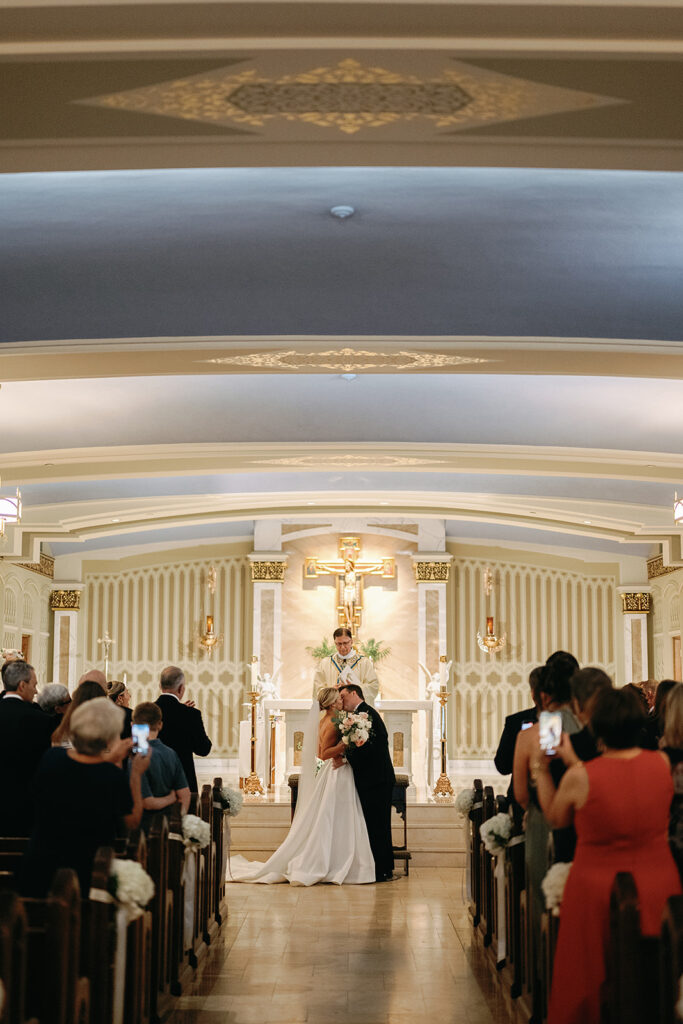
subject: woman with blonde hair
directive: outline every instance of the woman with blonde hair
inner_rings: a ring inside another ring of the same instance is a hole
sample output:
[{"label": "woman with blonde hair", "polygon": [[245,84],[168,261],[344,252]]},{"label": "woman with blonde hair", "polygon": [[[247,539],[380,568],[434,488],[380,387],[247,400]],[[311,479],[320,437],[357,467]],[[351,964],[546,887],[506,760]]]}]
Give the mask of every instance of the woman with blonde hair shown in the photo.
[{"label": "woman with blonde hair", "polygon": [[311,885],[319,883],[359,884],[375,882],[375,865],[367,830],[351,767],[345,762],[335,768],[335,762],[345,750],[337,725],[337,717],[343,706],[339,692],[335,687],[325,687],[319,691],[310,709],[304,735],[296,810],[288,836],[266,863],[250,862],[241,857],[231,857],[228,880],[243,882],[275,883],[288,881],[292,885]]}]

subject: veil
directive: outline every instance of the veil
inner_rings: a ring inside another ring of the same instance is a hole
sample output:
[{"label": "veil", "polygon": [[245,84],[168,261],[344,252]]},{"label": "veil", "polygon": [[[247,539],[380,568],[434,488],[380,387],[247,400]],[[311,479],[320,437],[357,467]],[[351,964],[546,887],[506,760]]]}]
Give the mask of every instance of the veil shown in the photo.
[{"label": "veil", "polygon": [[295,816],[307,806],[312,796],[316,773],[316,759],[318,744],[318,738],[320,718],[320,709],[318,701],[314,700],[309,710],[304,728],[304,734],[296,811]]}]

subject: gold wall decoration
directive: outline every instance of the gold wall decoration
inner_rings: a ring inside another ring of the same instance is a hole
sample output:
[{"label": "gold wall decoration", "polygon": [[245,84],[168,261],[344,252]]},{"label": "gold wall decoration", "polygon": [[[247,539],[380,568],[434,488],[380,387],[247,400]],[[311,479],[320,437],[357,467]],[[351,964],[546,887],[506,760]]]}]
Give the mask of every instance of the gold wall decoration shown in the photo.
[{"label": "gold wall decoration", "polygon": [[417,561],[413,563],[414,567],[416,582],[448,582],[450,574],[450,562]]},{"label": "gold wall decoration", "polygon": [[404,734],[400,732],[393,733],[393,740],[392,761],[395,768],[404,767],[405,763],[404,756]]},{"label": "gold wall decoration", "polygon": [[409,372],[443,370],[469,365],[498,362],[490,358],[464,356],[456,354],[402,350],[398,352],[360,350],[348,348],[311,351],[294,350],[257,352],[209,358],[195,361],[201,363],[265,370],[269,372],[280,370],[315,372],[322,370],[327,370],[338,373],[363,372],[405,371]]},{"label": "gold wall decoration", "polygon": [[39,563],[18,563],[21,567],[30,571],[46,577],[52,579],[54,578],[54,566],[55,558],[41,552]]},{"label": "gold wall decoration", "polygon": [[651,579],[674,572],[683,567],[680,566],[664,566],[662,555],[659,555],[647,560],[647,565],[648,579]]},{"label": "gold wall decoration", "polygon": [[251,562],[251,575],[252,581],[267,581],[284,582],[285,573],[287,565],[286,561],[273,560],[275,561],[255,561]]},{"label": "gold wall decoration", "polygon": [[651,609],[651,593],[631,592],[633,593],[621,593],[622,609],[623,613],[649,613]]},{"label": "gold wall decoration", "polygon": [[349,136],[381,130],[389,138],[393,128],[416,137],[442,138],[445,129],[453,131],[569,111],[578,111],[621,101],[583,91],[547,85],[458,61],[442,54],[378,53],[376,57],[366,50],[360,60],[342,51],[330,52],[327,64],[311,66],[309,51],[285,53],[262,52],[241,62],[239,71],[233,66],[73,102],[85,105],[176,118],[220,126],[247,129],[266,139],[319,135],[321,130]]},{"label": "gold wall decoration", "polygon": [[56,590],[51,592],[50,597],[50,606],[51,610],[80,610],[81,590]]}]

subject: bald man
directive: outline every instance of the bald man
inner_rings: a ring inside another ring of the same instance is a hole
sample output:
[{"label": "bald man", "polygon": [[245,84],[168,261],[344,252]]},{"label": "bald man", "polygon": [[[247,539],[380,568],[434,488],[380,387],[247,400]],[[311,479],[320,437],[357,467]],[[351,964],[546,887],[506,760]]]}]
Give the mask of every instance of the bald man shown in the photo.
[{"label": "bald man", "polygon": [[107,693],[107,680],[104,672],[96,669],[91,669],[82,675],[78,682],[78,685],[87,681],[97,682],[102,688],[105,694]]}]

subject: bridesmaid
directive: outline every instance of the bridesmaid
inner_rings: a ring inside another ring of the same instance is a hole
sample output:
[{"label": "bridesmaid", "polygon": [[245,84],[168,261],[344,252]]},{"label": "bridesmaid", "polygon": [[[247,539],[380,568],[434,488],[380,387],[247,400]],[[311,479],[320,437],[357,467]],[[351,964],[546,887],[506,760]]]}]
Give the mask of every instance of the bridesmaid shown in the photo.
[{"label": "bridesmaid", "polygon": [[533,768],[540,804],[552,828],[575,824],[578,838],[576,852],[563,897],[548,1020],[548,1024],[600,1024],[600,986],[604,980],[609,924],[609,901],[611,888],[617,873],[624,870],[633,874],[640,897],[642,930],[645,935],[658,935],[666,898],[681,892],[679,876],[666,839],[673,788],[669,761],[664,753],[641,749],[636,745],[644,724],[644,715],[636,694],[623,690],[605,690],[598,695],[590,724],[602,755],[585,765],[580,762],[567,770],[556,790],[550,771],[550,759],[538,747]]}]

